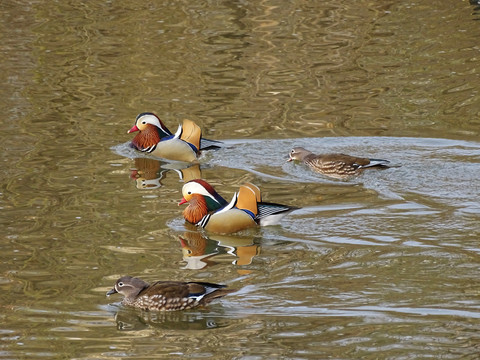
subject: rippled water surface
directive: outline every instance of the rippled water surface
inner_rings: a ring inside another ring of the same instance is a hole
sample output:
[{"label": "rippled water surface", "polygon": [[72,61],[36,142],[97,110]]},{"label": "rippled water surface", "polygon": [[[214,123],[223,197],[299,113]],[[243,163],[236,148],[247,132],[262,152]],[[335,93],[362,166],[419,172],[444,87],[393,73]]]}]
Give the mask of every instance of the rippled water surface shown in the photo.
[{"label": "rippled water surface", "polygon": [[[1,183],[0,350],[1,359],[59,358],[86,359],[152,358],[289,359],[477,359],[480,352],[480,180],[480,99],[478,27],[480,8],[475,4],[457,1],[421,2],[273,1],[77,2],[9,1],[0,5],[1,57],[0,88],[2,167]],[[230,236],[203,233],[184,223],[178,203],[184,181],[199,177],[206,179],[228,200],[246,180],[261,187],[264,200],[299,207],[278,226],[247,230]],[[148,280],[196,280],[223,283],[239,290],[205,308],[173,313],[143,312],[121,306],[119,297],[104,297],[117,278],[127,273]],[[169,162],[140,155],[127,146],[132,134],[126,134],[139,112],[155,111],[172,131],[184,117],[199,123],[206,137],[224,141],[224,149],[203,154],[196,164]],[[338,152],[391,160],[391,169],[370,170],[351,180],[333,180],[312,172],[303,164],[286,162],[289,149],[300,145],[317,153]]]}]

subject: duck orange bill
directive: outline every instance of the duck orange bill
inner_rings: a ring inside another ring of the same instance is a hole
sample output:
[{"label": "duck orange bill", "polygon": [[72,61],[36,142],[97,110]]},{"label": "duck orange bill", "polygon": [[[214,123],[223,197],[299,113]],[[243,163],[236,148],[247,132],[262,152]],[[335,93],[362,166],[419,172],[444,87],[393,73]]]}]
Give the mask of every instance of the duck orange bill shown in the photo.
[{"label": "duck orange bill", "polygon": [[139,128],[135,125],[126,133],[130,133],[134,132],[139,131]]},{"label": "duck orange bill", "polygon": [[181,198],[183,199],[178,203],[178,206],[183,204],[187,203],[187,200],[185,198]]}]

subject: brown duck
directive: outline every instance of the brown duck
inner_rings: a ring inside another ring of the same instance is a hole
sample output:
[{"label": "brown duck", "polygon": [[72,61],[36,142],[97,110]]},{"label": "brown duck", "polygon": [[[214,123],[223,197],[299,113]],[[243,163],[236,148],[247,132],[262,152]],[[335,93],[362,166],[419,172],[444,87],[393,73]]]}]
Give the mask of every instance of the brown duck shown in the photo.
[{"label": "brown duck", "polygon": [[301,147],[294,147],[290,152],[288,161],[291,161],[295,160],[304,162],[307,165],[314,171],[329,177],[344,179],[361,173],[364,169],[373,167],[388,168],[389,161],[381,159],[373,159],[357,157],[339,153],[323,154],[318,155]]},{"label": "brown duck", "polygon": [[150,284],[138,278],[128,276],[124,276],[116,281],[114,288],[107,292],[107,296],[118,293],[124,296],[121,304],[138,308],[149,311],[166,311],[185,310],[208,304],[214,299],[218,298],[237,290],[227,289],[225,285],[201,282],[158,281]]}]

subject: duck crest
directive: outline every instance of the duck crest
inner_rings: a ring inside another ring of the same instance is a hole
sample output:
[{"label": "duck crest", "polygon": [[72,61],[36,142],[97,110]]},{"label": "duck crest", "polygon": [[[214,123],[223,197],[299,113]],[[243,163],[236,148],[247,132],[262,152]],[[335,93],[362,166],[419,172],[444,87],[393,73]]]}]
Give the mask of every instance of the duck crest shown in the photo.
[{"label": "duck crest", "polygon": [[138,120],[144,117],[150,120],[146,120],[145,122],[154,126],[158,131],[160,138],[168,137],[173,135],[171,131],[167,128],[159,117],[153,113],[149,112],[143,112],[145,113],[141,113],[136,117],[135,121],[135,125],[138,129]]},{"label": "duck crest", "polygon": [[190,182],[194,182],[202,186],[214,199],[207,197],[205,197],[208,207],[209,211],[217,210],[218,209],[227,205],[228,203],[223,197],[219,195],[213,187],[203,179],[195,179],[190,181]]}]

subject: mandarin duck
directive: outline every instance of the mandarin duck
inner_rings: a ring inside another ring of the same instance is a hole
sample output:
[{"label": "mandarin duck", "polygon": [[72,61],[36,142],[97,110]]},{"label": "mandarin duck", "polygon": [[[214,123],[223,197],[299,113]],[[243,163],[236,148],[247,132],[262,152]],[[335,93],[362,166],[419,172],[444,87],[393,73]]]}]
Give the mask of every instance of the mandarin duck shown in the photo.
[{"label": "mandarin duck", "polygon": [[121,304],[138,308],[148,311],[166,311],[185,310],[210,303],[213,299],[221,297],[237,290],[229,289],[224,285],[202,282],[158,281],[150,284],[138,278],[128,276],[124,276],[117,280],[113,288],[105,294],[108,296],[118,293],[124,296]]},{"label": "mandarin duck", "polygon": [[388,168],[389,160],[362,158],[338,153],[317,155],[301,147],[294,147],[290,152],[288,161],[292,161],[294,160],[301,161],[307,165],[316,172],[334,178],[343,179],[360,174],[365,168],[377,167]]},{"label": "mandarin duck", "polygon": [[139,132],[133,139],[130,145],[134,149],[156,156],[167,159],[187,162],[191,162],[197,159],[201,150],[211,150],[220,148],[222,143],[218,141],[210,140],[202,138],[200,127],[192,121],[185,119],[183,125],[179,125],[177,132],[173,134],[168,130],[159,117],[152,113],[147,112],[139,114],[136,118],[135,125],[126,133]]},{"label": "mandarin duck", "polygon": [[189,203],[183,213],[183,215],[186,221],[201,227],[208,231],[227,234],[235,232],[258,225],[263,226],[276,224],[288,213],[298,208],[295,208],[279,204],[262,202],[259,188],[253,184],[247,183],[241,186],[239,192],[235,193],[230,203],[229,203],[215,191],[213,187],[205,181],[201,179],[194,179],[183,185],[182,192],[183,197],[179,204]]}]

